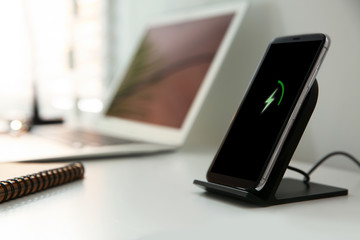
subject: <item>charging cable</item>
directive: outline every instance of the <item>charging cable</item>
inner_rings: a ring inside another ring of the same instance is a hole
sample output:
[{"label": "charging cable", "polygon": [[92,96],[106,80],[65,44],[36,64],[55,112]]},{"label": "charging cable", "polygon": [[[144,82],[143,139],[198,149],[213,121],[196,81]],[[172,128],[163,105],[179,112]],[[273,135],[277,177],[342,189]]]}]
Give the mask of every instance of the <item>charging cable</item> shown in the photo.
[{"label": "charging cable", "polygon": [[335,156],[336,155],[342,155],[353,161],[354,163],[360,167],[360,161],[350,154],[342,151],[336,151],[328,154],[322,158],[307,172],[304,171],[295,167],[289,166],[288,165],[287,169],[294,171],[303,175],[304,176],[304,180],[303,180],[306,184],[310,182],[310,175],[323,163],[331,157]]}]

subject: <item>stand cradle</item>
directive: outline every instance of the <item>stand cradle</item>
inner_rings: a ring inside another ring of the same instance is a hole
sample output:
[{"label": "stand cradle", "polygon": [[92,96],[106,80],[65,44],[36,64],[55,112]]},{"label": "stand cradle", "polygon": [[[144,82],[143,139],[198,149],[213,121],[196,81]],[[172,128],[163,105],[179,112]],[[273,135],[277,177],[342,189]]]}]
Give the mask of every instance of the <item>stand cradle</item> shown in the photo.
[{"label": "stand cradle", "polygon": [[247,191],[236,188],[198,180],[194,180],[194,184],[205,189],[207,191],[238,198],[244,201],[252,203],[261,206],[268,206],[287,203],[309,200],[325,198],[344,195],[348,195],[348,190],[346,189],[311,182],[306,184],[301,180],[286,178],[282,179],[292,157],[316,105],[318,94],[318,85],[316,79],[307,96],[289,133],[271,173],[267,182],[261,191]]}]

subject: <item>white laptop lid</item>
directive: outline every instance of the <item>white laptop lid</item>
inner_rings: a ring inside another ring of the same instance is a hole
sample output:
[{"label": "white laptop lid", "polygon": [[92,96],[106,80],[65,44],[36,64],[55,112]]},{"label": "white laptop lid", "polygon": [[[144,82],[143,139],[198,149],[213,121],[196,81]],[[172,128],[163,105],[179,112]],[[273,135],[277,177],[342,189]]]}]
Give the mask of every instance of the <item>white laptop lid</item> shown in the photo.
[{"label": "white laptop lid", "polygon": [[102,119],[99,125],[101,129],[113,135],[121,135],[141,140],[177,146],[183,144],[206,96],[214,80],[235,35],[239,27],[248,5],[246,1],[217,5],[198,10],[187,11],[158,19],[149,24],[141,38],[126,71],[114,80],[106,101]]}]

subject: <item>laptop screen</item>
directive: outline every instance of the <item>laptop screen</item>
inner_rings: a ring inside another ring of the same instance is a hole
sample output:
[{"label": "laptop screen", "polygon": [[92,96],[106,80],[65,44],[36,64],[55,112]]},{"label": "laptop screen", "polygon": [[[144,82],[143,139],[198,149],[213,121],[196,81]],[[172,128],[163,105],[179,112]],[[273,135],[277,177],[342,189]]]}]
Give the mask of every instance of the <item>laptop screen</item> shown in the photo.
[{"label": "laptop screen", "polygon": [[229,26],[234,14],[226,14],[178,23],[169,24],[150,28],[145,34],[119,87],[106,113],[107,116],[116,117],[169,127],[180,129],[212,62],[223,38]]}]

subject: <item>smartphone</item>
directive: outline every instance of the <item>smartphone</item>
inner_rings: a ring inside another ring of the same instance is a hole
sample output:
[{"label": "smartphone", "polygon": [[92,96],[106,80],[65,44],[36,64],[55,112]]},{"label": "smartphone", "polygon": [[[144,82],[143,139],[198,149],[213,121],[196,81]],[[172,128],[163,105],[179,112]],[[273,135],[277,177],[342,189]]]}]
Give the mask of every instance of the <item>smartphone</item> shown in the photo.
[{"label": "smartphone", "polygon": [[324,34],[307,34],[303,35],[288,36],[276,38],[270,43],[258,68],[234,117],[227,133],[207,173],[207,181],[242,189],[260,191],[265,185],[300,108],[315,79],[317,73],[330,45],[330,38]]}]

